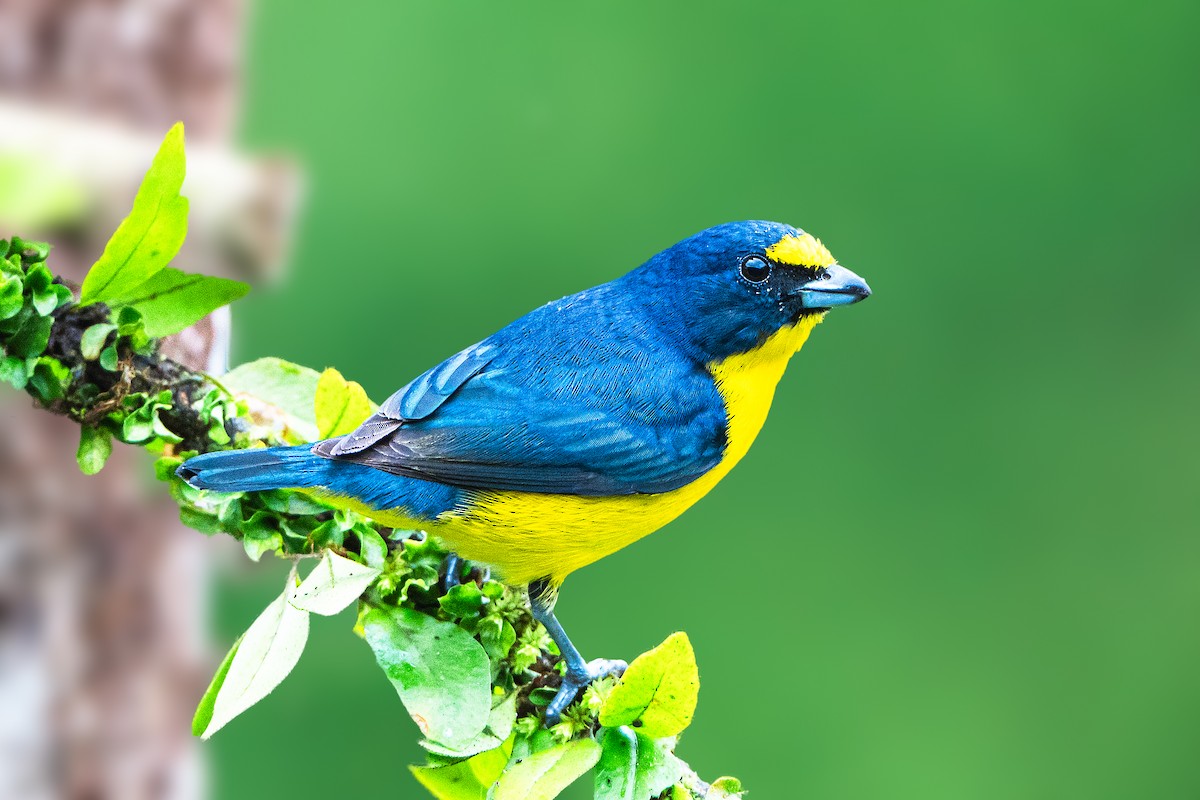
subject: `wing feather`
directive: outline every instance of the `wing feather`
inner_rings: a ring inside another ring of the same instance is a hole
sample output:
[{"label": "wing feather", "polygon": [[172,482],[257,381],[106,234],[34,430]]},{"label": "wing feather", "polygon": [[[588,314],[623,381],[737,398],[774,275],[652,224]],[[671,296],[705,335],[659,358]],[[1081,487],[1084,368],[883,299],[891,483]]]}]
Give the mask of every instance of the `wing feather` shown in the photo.
[{"label": "wing feather", "polygon": [[317,444],[313,450],[324,457],[353,461],[387,472],[478,490],[505,490],[597,496],[667,492],[691,482],[719,463],[724,453],[726,416],[723,402],[708,372],[659,341],[640,316],[627,315],[605,286],[538,309],[494,336],[447,359],[388,398],[376,414],[350,435]]}]

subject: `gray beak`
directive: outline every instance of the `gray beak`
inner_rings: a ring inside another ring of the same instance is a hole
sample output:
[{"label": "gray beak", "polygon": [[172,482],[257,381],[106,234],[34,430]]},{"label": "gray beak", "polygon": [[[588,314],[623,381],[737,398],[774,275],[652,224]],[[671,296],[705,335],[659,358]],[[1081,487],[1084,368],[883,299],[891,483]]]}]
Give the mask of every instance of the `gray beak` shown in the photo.
[{"label": "gray beak", "polygon": [[814,309],[827,309],[859,302],[871,294],[870,288],[863,279],[848,269],[836,264],[825,268],[826,277],[803,284],[795,289],[795,294],[799,294],[803,308]]}]

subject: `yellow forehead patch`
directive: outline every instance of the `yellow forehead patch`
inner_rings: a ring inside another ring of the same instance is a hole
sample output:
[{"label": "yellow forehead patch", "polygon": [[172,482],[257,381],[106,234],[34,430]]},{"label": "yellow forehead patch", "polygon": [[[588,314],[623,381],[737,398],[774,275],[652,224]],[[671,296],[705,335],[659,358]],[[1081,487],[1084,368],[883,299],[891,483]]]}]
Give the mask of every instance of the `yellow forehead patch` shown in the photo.
[{"label": "yellow forehead patch", "polygon": [[824,268],[834,264],[836,260],[822,243],[810,234],[804,233],[799,236],[786,236],[778,242],[767,249],[766,254],[771,260],[781,264],[814,268]]}]

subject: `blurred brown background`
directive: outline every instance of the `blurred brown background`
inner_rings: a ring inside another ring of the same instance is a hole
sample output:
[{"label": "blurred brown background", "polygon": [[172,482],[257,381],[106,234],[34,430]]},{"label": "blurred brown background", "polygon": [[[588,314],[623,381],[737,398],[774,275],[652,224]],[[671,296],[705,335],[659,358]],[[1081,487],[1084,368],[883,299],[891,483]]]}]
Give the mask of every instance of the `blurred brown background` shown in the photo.
[{"label": "blurred brown background", "polygon": [[[148,480],[145,454],[119,448],[99,478],[84,478],[72,462],[78,426],[32,409],[26,399],[6,391],[0,401],[0,735],[0,799],[203,798],[206,784],[198,749],[189,734],[195,700],[209,678],[214,655],[207,634],[209,564],[223,547],[180,527],[173,501]],[[175,120],[185,121],[189,154],[190,231],[178,267],[261,282],[275,268],[284,250],[297,187],[296,172],[287,161],[241,155],[230,145],[238,107],[245,4],[239,0],[2,0],[0,15],[0,234],[53,241],[52,269],[78,282],[124,214],[157,143]],[[167,343],[168,354],[197,369],[221,372],[227,359],[230,323],[227,309]]]}]

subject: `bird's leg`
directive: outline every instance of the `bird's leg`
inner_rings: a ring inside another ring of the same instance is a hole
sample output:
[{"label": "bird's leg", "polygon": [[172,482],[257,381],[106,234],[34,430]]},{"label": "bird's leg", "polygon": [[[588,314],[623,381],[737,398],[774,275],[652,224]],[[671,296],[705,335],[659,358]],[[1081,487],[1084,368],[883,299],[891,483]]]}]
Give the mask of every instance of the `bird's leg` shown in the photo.
[{"label": "bird's leg", "polygon": [[553,613],[556,594],[543,580],[530,585],[530,598],[532,614],[537,621],[542,624],[558,647],[566,665],[566,670],[559,689],[545,711],[545,721],[548,726],[559,723],[563,711],[574,701],[579,693],[593,681],[605,676],[622,674],[628,665],[624,661],[603,659],[586,662],[571,641]]},{"label": "bird's leg", "polygon": [[443,573],[441,577],[441,586],[443,593],[447,592],[454,587],[461,583],[461,573],[463,564],[463,560],[455,553],[448,553],[445,557],[442,564]]},{"label": "bird's leg", "polygon": [[[440,583],[444,594],[462,582],[462,572],[465,561],[455,553],[449,553],[443,560],[440,570],[441,574]],[[491,574],[490,568],[480,565],[475,565],[479,572],[479,579],[483,582],[490,580]],[[471,575],[476,574],[473,569]]]}]

